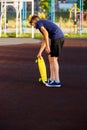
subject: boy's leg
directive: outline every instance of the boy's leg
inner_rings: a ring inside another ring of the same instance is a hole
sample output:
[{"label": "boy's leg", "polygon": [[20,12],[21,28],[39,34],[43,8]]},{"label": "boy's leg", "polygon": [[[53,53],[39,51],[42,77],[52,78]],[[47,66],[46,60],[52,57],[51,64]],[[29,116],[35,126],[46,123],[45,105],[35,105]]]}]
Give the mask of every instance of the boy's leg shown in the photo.
[{"label": "boy's leg", "polygon": [[55,75],[53,76],[55,76],[54,80],[58,82],[60,82],[59,73],[59,67],[58,58],[57,57],[53,57],[51,58],[53,62],[53,72]]},{"label": "boy's leg", "polygon": [[50,68],[50,78],[51,80],[55,80],[55,74],[53,70],[53,64],[52,57],[50,55],[48,56]]},{"label": "boy's leg", "polygon": [[54,80],[58,82],[60,82],[59,73],[59,67],[58,58],[57,57],[53,57],[49,56],[49,60],[50,68],[50,79]]},{"label": "boy's leg", "polygon": [[50,71],[50,78],[58,82],[60,82],[59,71],[59,65],[58,60],[59,56],[61,53],[62,48],[64,43],[64,38],[60,38],[62,39],[59,39],[51,41],[51,52],[49,57]]}]

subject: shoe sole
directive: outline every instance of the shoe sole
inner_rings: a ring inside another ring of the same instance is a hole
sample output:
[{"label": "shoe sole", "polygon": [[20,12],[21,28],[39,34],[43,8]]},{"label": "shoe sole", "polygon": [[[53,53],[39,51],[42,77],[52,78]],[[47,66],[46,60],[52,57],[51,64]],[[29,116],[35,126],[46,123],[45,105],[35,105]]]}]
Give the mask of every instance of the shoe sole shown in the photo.
[{"label": "shoe sole", "polygon": [[47,86],[48,84],[49,83],[43,82],[43,84]]},{"label": "shoe sole", "polygon": [[47,87],[61,87],[61,85],[50,85],[46,84]]}]

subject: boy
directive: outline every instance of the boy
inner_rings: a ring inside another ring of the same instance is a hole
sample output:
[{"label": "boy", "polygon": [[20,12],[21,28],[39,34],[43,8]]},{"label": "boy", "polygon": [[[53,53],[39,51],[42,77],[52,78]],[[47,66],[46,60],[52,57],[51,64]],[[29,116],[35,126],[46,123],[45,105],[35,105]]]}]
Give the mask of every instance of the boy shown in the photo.
[{"label": "boy", "polygon": [[[39,51],[37,55],[37,57],[41,57],[42,55],[42,53],[44,50],[45,49],[48,55],[49,62],[50,68],[50,79],[49,77],[48,81],[45,82],[45,85],[48,87],[61,87],[61,84],[59,76],[59,66],[58,62],[59,56],[61,52],[64,41],[64,35],[60,28],[55,24],[50,21],[41,19],[40,20],[39,16],[35,15],[33,15],[30,21],[30,23],[34,28],[39,29],[40,32],[42,33],[43,37],[42,43]],[[51,41],[51,45],[50,47],[49,38]]]}]

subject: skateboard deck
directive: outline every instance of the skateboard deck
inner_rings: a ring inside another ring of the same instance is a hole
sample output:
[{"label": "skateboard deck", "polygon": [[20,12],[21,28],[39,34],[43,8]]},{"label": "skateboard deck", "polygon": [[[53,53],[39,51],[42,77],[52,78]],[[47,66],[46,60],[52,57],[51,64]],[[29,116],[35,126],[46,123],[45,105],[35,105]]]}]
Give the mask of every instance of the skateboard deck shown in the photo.
[{"label": "skateboard deck", "polygon": [[40,75],[39,81],[45,82],[46,80],[47,82],[47,74],[46,65],[44,60],[42,56],[40,59],[39,57],[36,61],[36,62],[38,65],[38,67]]}]

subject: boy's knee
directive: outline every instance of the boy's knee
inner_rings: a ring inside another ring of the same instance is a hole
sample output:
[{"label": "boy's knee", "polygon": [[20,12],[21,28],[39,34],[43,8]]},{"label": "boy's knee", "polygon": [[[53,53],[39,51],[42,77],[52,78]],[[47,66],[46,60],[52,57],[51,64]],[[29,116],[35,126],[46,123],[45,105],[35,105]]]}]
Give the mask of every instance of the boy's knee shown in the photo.
[{"label": "boy's knee", "polygon": [[51,63],[55,63],[57,60],[57,58],[53,57],[51,57],[50,60]]}]

